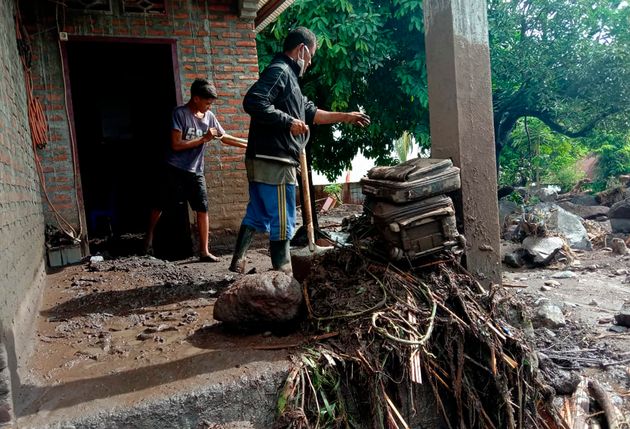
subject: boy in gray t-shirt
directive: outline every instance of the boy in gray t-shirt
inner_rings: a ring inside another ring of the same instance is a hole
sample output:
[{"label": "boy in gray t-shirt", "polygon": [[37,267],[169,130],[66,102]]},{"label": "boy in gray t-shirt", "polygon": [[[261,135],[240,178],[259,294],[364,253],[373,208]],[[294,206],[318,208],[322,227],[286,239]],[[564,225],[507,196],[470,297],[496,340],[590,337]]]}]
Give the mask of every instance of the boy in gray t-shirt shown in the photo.
[{"label": "boy in gray t-shirt", "polygon": [[216,88],[205,79],[196,79],[191,86],[191,98],[185,105],[177,107],[174,111],[171,135],[171,144],[166,158],[167,164],[165,189],[160,192],[160,198],[156,207],[152,210],[145,245],[145,253],[152,253],[152,245],[155,228],[164,208],[176,198],[182,198],[189,202],[191,207],[197,214],[197,218],[200,246],[200,260],[206,262],[218,262],[219,258],[209,252],[208,241],[209,227],[207,191],[204,173],[204,160],[205,144],[215,138],[219,138],[224,144],[240,147],[247,147],[225,133],[215,116],[209,109],[217,97]]}]

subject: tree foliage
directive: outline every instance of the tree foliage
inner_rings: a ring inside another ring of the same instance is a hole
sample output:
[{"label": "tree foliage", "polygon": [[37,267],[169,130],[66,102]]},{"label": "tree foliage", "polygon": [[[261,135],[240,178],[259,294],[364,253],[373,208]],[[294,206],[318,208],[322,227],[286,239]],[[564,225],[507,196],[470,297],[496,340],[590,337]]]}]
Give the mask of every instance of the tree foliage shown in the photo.
[{"label": "tree foliage", "polygon": [[569,137],[587,137],[602,121],[617,118],[627,119],[630,106],[630,52],[629,39],[630,9],[619,0],[490,0],[488,12],[493,80],[493,97],[495,113],[495,141],[498,154],[510,142],[509,138],[519,119],[528,116],[537,118],[554,131]]},{"label": "tree foliage", "polygon": [[558,185],[565,191],[571,188],[582,178],[583,174],[577,167],[577,162],[589,153],[589,148],[582,140],[570,138],[554,132],[541,121],[534,118],[522,118],[517,123],[512,133],[510,145],[506,146],[501,153],[501,168],[499,176],[500,185],[524,185],[532,183]]},{"label": "tree foliage", "polygon": [[274,53],[280,51],[283,40],[289,29],[302,25],[311,29],[318,35],[318,48],[311,67],[303,79],[304,92],[318,107],[328,110],[363,110],[372,117],[372,125],[364,129],[343,126],[337,127],[324,126],[314,130],[313,155],[315,169],[323,172],[331,179],[351,167],[350,163],[358,151],[382,164],[391,162],[390,156],[395,140],[401,136],[403,130],[409,130],[416,140],[428,145],[428,100],[424,46],[422,0],[342,0],[332,1],[310,0],[298,0],[281,17],[258,36],[259,58],[261,68],[269,63]]},{"label": "tree foliage", "polygon": [[[608,130],[627,130],[630,104],[630,8],[621,0],[488,0],[488,11],[492,67],[496,155],[506,148],[523,140],[511,137],[526,116],[542,133],[543,123],[549,130],[573,139],[595,135],[603,122]],[[428,125],[428,102],[424,45],[422,0],[296,0],[293,6],[258,36],[260,64],[264,67],[281,47],[281,43],[289,29],[301,25],[311,28],[318,36],[319,45],[312,67],[304,78],[304,91],[320,108],[334,110],[365,110],[372,118],[373,124],[365,129],[346,127],[319,127],[314,133],[313,155],[315,168],[332,178],[351,166],[350,162],[358,151],[382,164],[389,162],[395,140],[406,130],[425,147],[429,146]],[[572,142],[546,131],[548,142],[540,146],[545,149],[559,143],[558,151],[569,148]],[[511,153],[522,153],[516,146]],[[496,157],[510,162],[510,157]]]}]

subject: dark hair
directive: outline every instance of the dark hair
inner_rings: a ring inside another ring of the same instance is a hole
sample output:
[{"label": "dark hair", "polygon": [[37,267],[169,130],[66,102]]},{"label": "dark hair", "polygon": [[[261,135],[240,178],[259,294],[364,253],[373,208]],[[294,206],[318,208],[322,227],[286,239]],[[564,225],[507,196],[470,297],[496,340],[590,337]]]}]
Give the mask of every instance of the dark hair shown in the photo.
[{"label": "dark hair", "polygon": [[214,85],[210,83],[207,79],[198,78],[194,80],[191,86],[191,97],[197,96],[203,99],[216,99],[218,98],[216,89]]},{"label": "dark hair", "polygon": [[288,52],[292,50],[303,42],[310,50],[316,46],[316,37],[314,33],[310,30],[305,27],[297,27],[289,32],[287,36],[284,41],[284,47],[283,45],[284,52]]}]

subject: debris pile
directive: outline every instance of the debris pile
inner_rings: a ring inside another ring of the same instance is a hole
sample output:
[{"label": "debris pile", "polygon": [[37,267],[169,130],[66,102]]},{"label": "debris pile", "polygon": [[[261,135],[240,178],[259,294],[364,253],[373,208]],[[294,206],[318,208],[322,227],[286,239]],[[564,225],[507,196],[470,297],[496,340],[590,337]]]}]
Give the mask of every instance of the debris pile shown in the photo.
[{"label": "debris pile", "polygon": [[378,259],[375,254],[355,247],[330,252],[320,257],[303,285],[308,314],[305,327],[320,338],[327,337],[301,354],[287,379],[278,404],[277,428],[343,427],[406,428],[410,427],[491,428],[564,427],[551,401],[553,389],[547,386],[536,364],[536,353],[529,347],[522,331],[506,322],[498,310],[503,298],[499,290],[486,291],[453,258],[404,269]]}]

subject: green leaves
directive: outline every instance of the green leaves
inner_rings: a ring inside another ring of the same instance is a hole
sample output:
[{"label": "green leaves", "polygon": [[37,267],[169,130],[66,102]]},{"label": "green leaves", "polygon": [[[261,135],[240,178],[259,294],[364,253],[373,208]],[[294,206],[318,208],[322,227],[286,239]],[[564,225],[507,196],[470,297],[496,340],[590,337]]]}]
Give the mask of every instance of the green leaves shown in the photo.
[{"label": "green leaves", "polygon": [[331,127],[319,127],[314,133],[313,151],[315,168],[333,179],[350,166],[350,162],[359,151],[381,163],[389,163],[395,139],[400,137],[401,130],[409,130],[418,141],[426,141],[428,126],[428,104],[424,49],[422,0],[339,0],[326,2],[319,0],[296,0],[293,6],[287,10],[271,28],[267,28],[257,39],[261,66],[266,65],[279,46],[289,28],[302,25],[311,29],[318,35],[318,47],[312,66],[303,80],[304,93],[319,107],[328,110],[364,110],[372,117],[372,125],[365,129],[345,126]]}]

